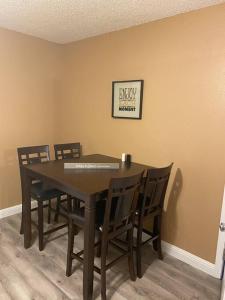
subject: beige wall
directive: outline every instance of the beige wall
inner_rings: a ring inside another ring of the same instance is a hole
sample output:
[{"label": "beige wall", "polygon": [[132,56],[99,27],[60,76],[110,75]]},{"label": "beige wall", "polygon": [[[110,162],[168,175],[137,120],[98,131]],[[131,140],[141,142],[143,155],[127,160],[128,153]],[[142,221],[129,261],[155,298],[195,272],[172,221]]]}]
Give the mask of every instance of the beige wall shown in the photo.
[{"label": "beige wall", "polygon": [[55,104],[58,100],[59,78],[60,73],[61,56],[60,47],[48,42],[47,42],[11,31],[0,29],[0,132],[0,209],[17,204],[21,202],[19,173],[18,166],[16,148],[20,146],[52,143],[54,138],[56,115],[54,112],[55,108]]},{"label": "beige wall", "polygon": [[[60,46],[14,32],[0,29],[0,121],[0,209],[17,204],[21,201],[16,147],[27,145],[58,142],[81,141],[84,153],[102,153],[120,157],[122,152],[130,152],[134,161],[156,166],[164,166],[173,161],[174,165],[165,207],[165,215],[163,229],[163,239],[214,263],[225,171],[225,87],[224,82],[225,76],[225,20],[224,15],[225,5],[219,5],[155,22],[67,45]],[[131,79],[144,79],[143,120],[121,120],[111,118],[111,84],[113,80],[128,80]]]},{"label": "beige wall", "polygon": [[[65,49],[64,97],[58,109],[61,120],[61,130],[57,141],[81,141],[85,153],[103,153],[119,157],[123,151],[131,153],[135,161],[156,166],[166,165],[173,161],[175,163],[170,184],[170,190],[176,173],[176,185],[165,208],[164,230],[163,239],[207,260],[214,262],[217,241],[218,227],[225,174],[225,141],[224,137],[225,127],[225,20],[224,15],[225,5],[220,5],[150,23],[140,26],[70,44]],[[143,120],[127,120],[111,118],[111,85],[113,80],[128,80],[131,79],[144,79]]]}]

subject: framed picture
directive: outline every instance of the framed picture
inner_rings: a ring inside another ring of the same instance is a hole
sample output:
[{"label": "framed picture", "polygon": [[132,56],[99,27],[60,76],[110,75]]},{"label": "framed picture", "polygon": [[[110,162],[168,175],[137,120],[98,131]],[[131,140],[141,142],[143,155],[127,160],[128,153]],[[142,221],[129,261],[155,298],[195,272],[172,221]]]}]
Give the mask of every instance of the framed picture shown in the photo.
[{"label": "framed picture", "polygon": [[113,81],[112,84],[112,117],[115,118],[138,119],[142,119],[142,106],[143,92],[143,88],[144,80],[131,80],[127,81]]}]

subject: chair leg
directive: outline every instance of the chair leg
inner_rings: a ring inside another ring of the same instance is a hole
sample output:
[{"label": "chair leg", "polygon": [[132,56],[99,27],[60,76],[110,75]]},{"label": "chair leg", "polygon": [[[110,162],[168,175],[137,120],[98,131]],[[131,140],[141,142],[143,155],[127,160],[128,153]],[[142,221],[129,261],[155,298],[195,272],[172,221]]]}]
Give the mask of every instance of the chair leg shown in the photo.
[{"label": "chair leg", "polygon": [[22,212],[21,220],[20,233],[21,235],[24,234],[23,220],[23,214]]},{"label": "chair leg", "polygon": [[156,240],[153,241],[153,249],[157,252],[158,256],[158,257],[161,261],[163,258],[161,246],[161,223],[162,219],[161,215],[157,215],[159,216],[155,216],[154,220],[153,229],[153,233],[159,236]]},{"label": "chair leg", "polygon": [[96,231],[97,239],[97,241],[100,241],[100,243],[97,247],[96,252],[96,257],[101,257],[101,232],[100,231]]},{"label": "chair leg", "polygon": [[76,209],[80,208],[80,203],[79,199],[73,198],[72,199],[72,209],[74,213],[76,210]]},{"label": "chair leg", "polygon": [[72,270],[72,257],[74,242],[75,229],[75,225],[73,224],[72,220],[69,221],[68,230],[68,241],[67,258],[66,275],[67,277],[71,276]]},{"label": "chair leg", "polygon": [[58,196],[56,202],[56,210],[54,218],[55,223],[56,222],[58,222],[59,213],[60,207],[60,196]]},{"label": "chair leg", "polygon": [[48,224],[52,223],[51,222],[51,199],[49,199],[48,202]]},{"label": "chair leg", "polygon": [[136,280],[136,277],[134,263],[133,246],[133,228],[131,229],[127,232],[129,234],[127,235],[128,241],[128,253],[129,251],[128,261],[130,276],[131,280],[134,281]]},{"label": "chair leg", "polygon": [[143,276],[142,271],[142,267],[141,262],[142,264],[141,257],[142,240],[142,230],[143,230],[142,226],[142,222],[140,220],[138,226],[137,230],[136,253],[136,257],[137,271],[137,275],[140,279]]},{"label": "chair leg", "polygon": [[102,242],[101,247],[101,298],[102,300],[106,300],[106,260],[108,249],[108,242]]},{"label": "chair leg", "polygon": [[67,198],[67,209],[68,213],[71,213],[72,211],[72,200],[71,196],[68,195]]},{"label": "chair leg", "polygon": [[38,228],[39,244],[39,249],[41,252],[44,248],[43,241],[43,203],[42,201],[38,201]]}]

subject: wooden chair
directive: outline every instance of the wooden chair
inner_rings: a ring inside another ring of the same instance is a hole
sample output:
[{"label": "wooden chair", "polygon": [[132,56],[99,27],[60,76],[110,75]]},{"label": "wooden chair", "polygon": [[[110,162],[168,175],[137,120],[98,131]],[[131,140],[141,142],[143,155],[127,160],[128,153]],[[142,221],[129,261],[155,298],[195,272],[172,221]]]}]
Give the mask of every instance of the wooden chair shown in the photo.
[{"label": "wooden chair", "polygon": [[[101,274],[101,291],[102,299],[106,299],[106,271],[117,262],[121,260],[123,257],[128,256],[129,269],[131,280],[135,280],[136,279],[133,256],[133,231],[135,218],[135,214],[140,184],[143,173],[133,176],[121,178],[114,178],[110,181],[107,199],[104,201],[97,202],[96,213],[96,228],[101,234],[101,239],[94,245],[99,247],[101,247],[101,267],[94,266],[94,270],[100,274]],[[69,229],[66,276],[71,276],[72,260],[76,259],[82,263],[84,259],[80,257],[83,253],[83,250],[78,253],[73,253],[74,237],[76,226],[81,227],[84,225],[84,209],[81,208],[69,216]],[[114,245],[121,253],[121,255],[109,263],[107,265],[106,261],[109,244]],[[126,250],[117,244],[113,242],[113,239],[125,233],[127,233],[128,239],[128,246]]]},{"label": "wooden chair", "polygon": [[[36,208],[32,208],[31,211],[34,211],[38,210],[38,221],[37,228],[38,226],[39,246],[39,250],[42,251],[44,247],[44,236],[62,228],[66,226],[67,224],[62,225],[52,229],[44,232],[43,223],[43,208],[48,207],[48,223],[52,222],[51,221],[51,212],[53,209],[51,205],[51,199],[55,198],[59,199],[62,194],[59,190],[50,188],[51,187],[44,186],[42,182],[34,179],[31,186],[31,198],[37,201],[38,206]],[[21,170],[23,166],[35,163],[42,163],[46,162],[50,160],[49,145],[40,145],[42,146],[21,147],[17,149],[18,156],[20,169],[20,173],[21,175]],[[22,215],[20,233],[23,234],[23,217]],[[48,204],[46,206],[42,203],[47,200]],[[21,180],[22,195],[23,191],[22,181]]]},{"label": "wooden chair", "polygon": [[[81,148],[80,143],[66,143],[64,144],[54,144],[55,159],[58,160],[70,159],[79,158],[81,154]],[[69,195],[67,195],[67,200],[66,198],[67,203],[67,207],[60,205],[65,201],[58,199],[57,198],[56,212],[55,216],[55,220],[57,223],[59,214],[64,215],[62,216],[68,217],[68,213],[73,209],[77,208],[80,204],[78,199],[73,198]],[[73,202],[73,206],[72,204],[71,202]]]},{"label": "wooden chair", "polygon": [[[137,231],[136,256],[137,270],[137,275],[140,279],[142,277],[141,258],[141,251],[142,245],[152,240],[154,250],[157,251],[158,257],[159,259],[163,259],[161,245],[161,228],[162,214],[165,196],[170,175],[173,163],[167,167],[161,168],[149,169],[145,180],[144,189],[143,193],[140,193],[138,204],[138,209],[136,213],[137,217],[137,225],[136,223]],[[148,229],[144,228],[144,222],[148,218],[153,218],[153,230],[151,233]],[[142,239],[142,234],[143,232],[148,235],[151,237],[144,241]]]}]

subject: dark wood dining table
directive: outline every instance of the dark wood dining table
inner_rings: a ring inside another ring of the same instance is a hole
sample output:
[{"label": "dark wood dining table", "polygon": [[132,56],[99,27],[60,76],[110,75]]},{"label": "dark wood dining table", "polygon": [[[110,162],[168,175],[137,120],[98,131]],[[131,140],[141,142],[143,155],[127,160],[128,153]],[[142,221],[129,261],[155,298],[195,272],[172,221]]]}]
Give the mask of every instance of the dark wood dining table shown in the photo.
[{"label": "dark wood dining table", "polygon": [[100,199],[101,194],[107,191],[111,177],[120,177],[134,175],[148,169],[148,166],[132,162],[129,163],[123,162],[119,159],[99,154],[94,154],[92,155],[86,155],[74,160],[66,160],[66,162],[102,163],[120,163],[119,169],[112,170],[92,169],[64,169],[64,164],[65,160],[57,161],[52,161],[24,166],[23,166],[21,171],[22,175],[22,209],[24,224],[24,248],[30,248],[32,239],[31,222],[31,206],[30,187],[33,179],[38,179],[50,186],[56,188],[81,200],[84,202],[85,210],[84,243],[84,258],[83,281],[83,299],[92,299],[93,291],[94,252],[95,228],[95,210],[96,202]]}]

